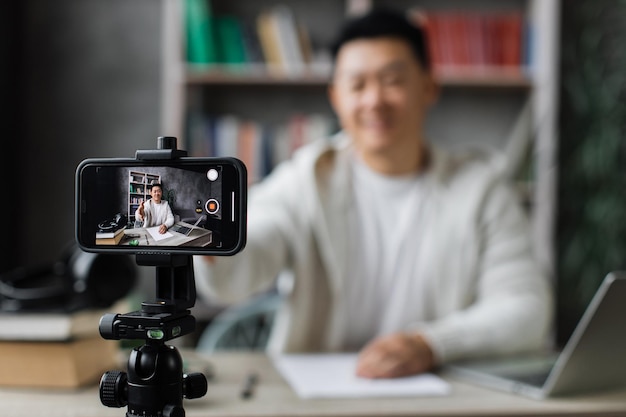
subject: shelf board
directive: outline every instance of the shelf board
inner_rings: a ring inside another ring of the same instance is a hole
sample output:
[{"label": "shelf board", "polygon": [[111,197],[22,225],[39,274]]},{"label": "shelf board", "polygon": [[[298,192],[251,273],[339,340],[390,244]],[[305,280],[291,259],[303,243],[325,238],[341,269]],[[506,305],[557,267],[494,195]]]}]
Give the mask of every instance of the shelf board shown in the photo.
[{"label": "shelf board", "polygon": [[273,86],[324,86],[328,84],[329,78],[329,72],[317,73],[310,71],[303,71],[296,75],[290,75],[280,71],[270,71],[263,66],[245,67],[230,67],[211,66],[207,67],[188,67],[186,74],[186,84],[191,85],[221,85],[234,86],[238,85],[249,86],[260,86],[264,85]]},{"label": "shelf board", "polygon": [[477,68],[449,68],[436,70],[436,76],[440,84],[444,87],[468,87],[491,88],[511,88],[530,89],[533,85],[533,81],[528,71],[523,68],[517,67],[512,68],[508,67],[479,67]]},{"label": "shelf board", "polygon": [[[188,66],[185,75],[185,84],[192,86],[282,86],[323,87],[327,86],[330,78],[330,73],[306,71],[296,75],[290,75],[276,71],[272,72],[263,67],[237,67],[231,68],[216,66],[201,67],[195,66]],[[436,77],[442,87],[508,88],[523,89],[530,89],[533,84],[532,79],[523,68],[504,68],[492,67],[490,68],[449,68],[436,71]]]}]

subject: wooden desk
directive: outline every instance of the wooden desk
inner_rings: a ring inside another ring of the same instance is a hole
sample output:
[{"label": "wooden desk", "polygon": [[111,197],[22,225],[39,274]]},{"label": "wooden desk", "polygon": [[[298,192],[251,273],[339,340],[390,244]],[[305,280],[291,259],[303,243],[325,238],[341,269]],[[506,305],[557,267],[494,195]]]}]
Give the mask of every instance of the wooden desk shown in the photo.
[{"label": "wooden desk", "polygon": [[[183,401],[187,416],[260,417],[284,417],[288,416],[309,417],[406,416],[613,416],[626,416],[626,391],[599,394],[573,398],[537,401],[509,394],[497,392],[450,380],[453,391],[451,396],[378,399],[300,400],[274,369],[269,359],[261,354],[215,354],[208,358],[215,371],[215,378],[209,382],[208,394],[203,398]],[[59,392],[7,389],[0,389],[0,414],[4,417],[86,417],[125,416],[126,408],[107,408],[100,404],[97,386],[74,392]],[[247,400],[240,399],[240,391],[247,373],[252,370],[257,371],[261,378],[253,397]],[[193,369],[204,366],[205,362],[184,351],[183,356]]]},{"label": "wooden desk", "polygon": [[176,232],[171,229],[167,231],[173,236],[157,241],[156,241],[146,228],[139,227],[139,228],[128,229],[124,230],[125,236],[119,244],[122,245],[129,245],[130,241],[134,239],[139,239],[139,245],[143,247],[150,246],[174,246],[197,247],[203,247],[209,245],[212,241],[212,231],[191,225],[191,224],[180,221],[175,224],[187,227],[192,229],[188,236],[181,233]]}]

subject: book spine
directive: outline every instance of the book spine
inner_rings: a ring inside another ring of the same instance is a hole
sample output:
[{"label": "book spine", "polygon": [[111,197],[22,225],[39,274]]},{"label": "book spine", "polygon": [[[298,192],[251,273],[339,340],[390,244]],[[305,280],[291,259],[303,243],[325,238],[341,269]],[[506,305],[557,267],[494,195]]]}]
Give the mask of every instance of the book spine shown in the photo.
[{"label": "book spine", "polygon": [[284,5],[277,5],[271,11],[273,27],[278,41],[278,47],[285,72],[291,75],[300,74],[304,68],[304,60],[302,52],[300,48],[298,29],[295,17],[291,9]]},{"label": "book spine", "polygon": [[239,21],[234,16],[215,16],[216,39],[219,46],[219,55],[218,62],[230,65],[241,65],[247,62],[244,42]]},{"label": "book spine", "polygon": [[283,65],[281,55],[278,46],[278,42],[276,38],[277,35],[274,30],[272,20],[272,15],[266,11],[261,13],[257,17],[257,31],[266,65],[270,72],[282,72]]},{"label": "book spine", "polygon": [[189,63],[202,64],[217,63],[217,54],[213,24],[214,24],[211,8],[209,0],[185,0],[186,49],[187,59]]}]

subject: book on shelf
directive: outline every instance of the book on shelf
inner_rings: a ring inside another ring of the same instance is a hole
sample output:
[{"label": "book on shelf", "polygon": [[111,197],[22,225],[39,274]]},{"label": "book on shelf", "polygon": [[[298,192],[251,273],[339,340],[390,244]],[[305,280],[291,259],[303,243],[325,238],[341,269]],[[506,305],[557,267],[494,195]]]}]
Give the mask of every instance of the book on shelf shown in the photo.
[{"label": "book on shelf", "polygon": [[260,180],[259,166],[258,165],[260,161],[258,160],[261,155],[258,147],[261,146],[261,138],[259,137],[261,130],[259,126],[253,121],[246,120],[240,123],[239,126],[237,138],[237,157],[246,165],[248,173],[248,182],[253,183]]},{"label": "book on shelf", "polygon": [[480,70],[496,68],[514,70],[518,70],[528,63],[528,57],[525,56],[530,47],[526,43],[530,39],[525,33],[528,29],[521,12],[472,12],[440,11],[425,11],[419,8],[413,8],[408,11],[411,20],[425,29],[427,37],[427,44],[433,68],[440,71],[453,70]]},{"label": "book on shelf", "polygon": [[298,74],[302,72],[306,64],[300,43],[301,38],[299,34],[298,23],[291,9],[283,4],[278,4],[273,7],[270,12],[272,22],[276,36],[274,39],[278,42],[278,50],[281,57],[281,61],[284,71],[289,74]]},{"label": "book on shelf", "polygon": [[245,51],[246,63],[249,65],[253,65],[264,64],[264,58],[262,49],[257,31],[255,22],[251,21],[242,21],[240,24],[241,35]]},{"label": "book on shelf", "polygon": [[262,48],[266,57],[266,62],[274,69],[288,75],[299,75],[312,64],[314,54],[307,28],[298,20],[291,8],[283,4],[278,4],[263,12],[259,17],[261,21],[258,27],[258,35],[261,40]]},{"label": "book on shelf", "polygon": [[140,176],[134,175],[136,176],[133,176],[131,181],[138,184],[143,184],[144,182],[144,176]]},{"label": "book on shelf", "polygon": [[188,63],[205,64],[217,62],[217,50],[215,42],[214,22],[212,13],[211,4],[208,0],[185,0],[184,5],[184,18],[186,31],[185,35],[186,43],[186,58]]},{"label": "book on shelf", "polygon": [[283,58],[279,49],[278,35],[274,17],[269,11],[263,11],[257,16],[256,23],[258,36],[265,63],[269,71],[282,71],[283,65],[284,65]]},{"label": "book on shelf", "polygon": [[224,64],[235,65],[245,64],[248,60],[246,53],[246,49],[243,37],[243,32],[239,21],[236,17],[228,15],[222,15],[214,17],[215,25],[215,39],[217,42],[218,56],[217,61]]},{"label": "book on shelf", "polygon": [[209,146],[213,156],[238,156],[238,136],[240,120],[236,116],[228,114],[217,118],[212,122],[213,131],[213,135],[209,138],[210,142]]},{"label": "book on shelf", "polygon": [[98,334],[90,337],[51,342],[33,341],[0,341],[0,385],[10,387],[59,388],[71,389],[98,383],[103,373],[109,370],[118,368],[118,341],[103,340]]},{"label": "book on shelf", "polygon": [[244,30],[240,21],[237,17],[230,15],[219,15],[214,13],[211,1],[207,0],[185,0],[185,14],[187,62],[194,64],[244,64],[250,61],[244,40]]}]

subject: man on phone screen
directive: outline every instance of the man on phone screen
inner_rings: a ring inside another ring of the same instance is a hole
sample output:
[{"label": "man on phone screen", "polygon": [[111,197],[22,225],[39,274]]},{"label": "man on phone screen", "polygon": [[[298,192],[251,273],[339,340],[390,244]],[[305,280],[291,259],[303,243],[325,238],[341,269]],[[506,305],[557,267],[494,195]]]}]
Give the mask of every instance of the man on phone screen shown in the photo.
[{"label": "man on phone screen", "polygon": [[143,227],[152,227],[159,226],[159,233],[163,234],[174,224],[175,220],[173,213],[167,201],[162,199],[163,192],[162,188],[162,184],[154,184],[150,191],[151,199],[145,202],[142,201],[135,213],[135,218],[143,222]]}]

